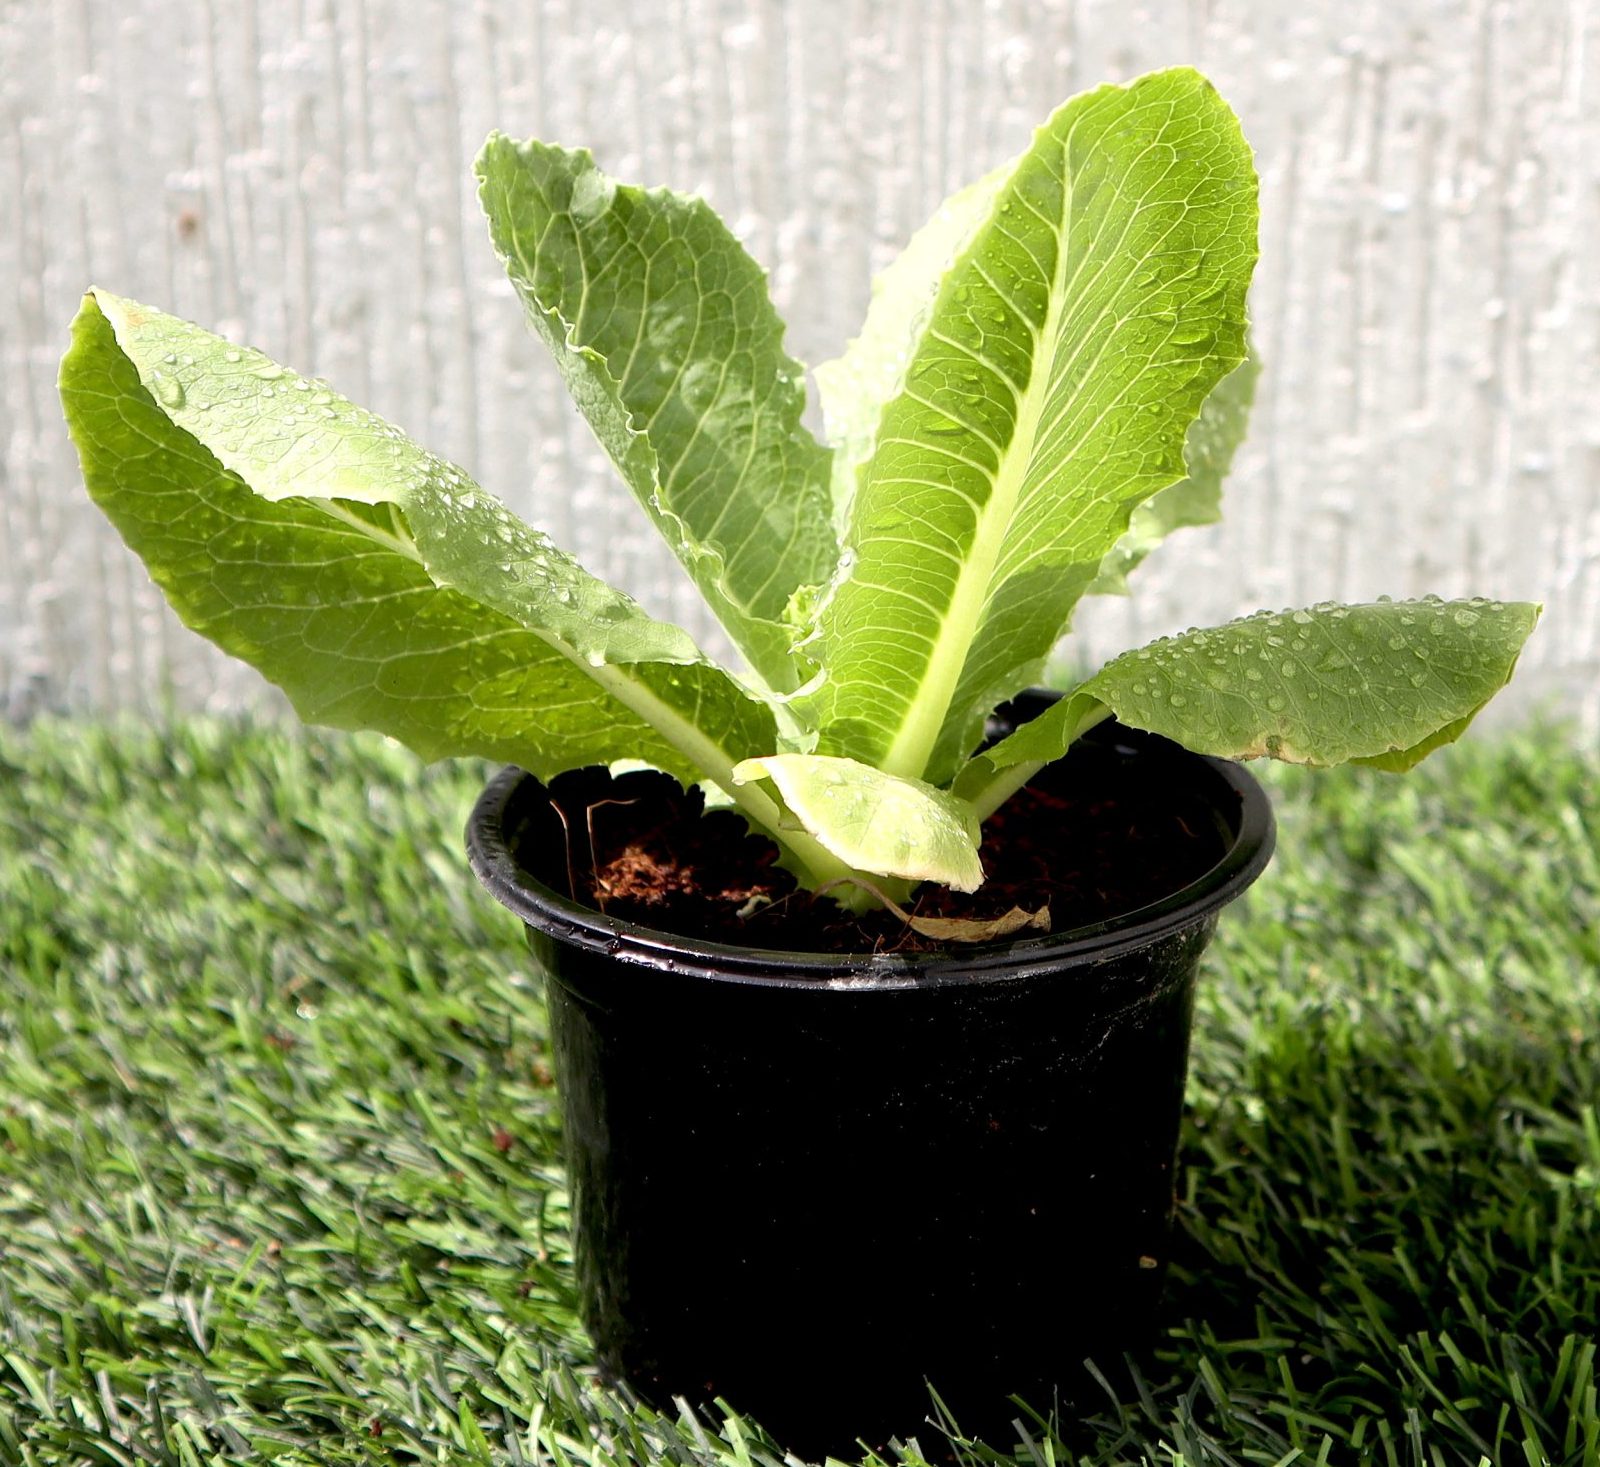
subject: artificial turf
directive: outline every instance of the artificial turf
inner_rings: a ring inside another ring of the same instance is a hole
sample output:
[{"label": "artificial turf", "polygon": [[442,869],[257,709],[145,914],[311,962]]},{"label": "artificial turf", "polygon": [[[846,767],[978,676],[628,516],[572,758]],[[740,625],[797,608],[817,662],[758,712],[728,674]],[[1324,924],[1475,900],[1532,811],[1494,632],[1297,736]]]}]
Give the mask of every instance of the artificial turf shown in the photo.
[{"label": "artificial turf", "polygon": [[[594,1382],[575,1313],[556,1101],[545,1053],[541,998],[515,923],[476,890],[458,834],[483,771],[421,765],[385,742],[193,722],[165,731],[42,723],[0,733],[0,1464],[777,1463],[784,1454],[750,1422],[660,1419]],[[1600,761],[1560,733],[1537,732],[1450,749],[1404,780],[1363,772],[1273,771],[1282,834],[1276,865],[1225,923],[1203,982],[1182,1154],[1181,1243],[1161,1340],[1131,1368],[1105,1361],[1106,1397],[1094,1417],[1054,1436],[1020,1410],[1017,1436],[957,1456],[1034,1463],[1600,1463],[1596,1352],[1600,1296]],[[951,1443],[931,1424],[903,1460],[943,1459]]]}]

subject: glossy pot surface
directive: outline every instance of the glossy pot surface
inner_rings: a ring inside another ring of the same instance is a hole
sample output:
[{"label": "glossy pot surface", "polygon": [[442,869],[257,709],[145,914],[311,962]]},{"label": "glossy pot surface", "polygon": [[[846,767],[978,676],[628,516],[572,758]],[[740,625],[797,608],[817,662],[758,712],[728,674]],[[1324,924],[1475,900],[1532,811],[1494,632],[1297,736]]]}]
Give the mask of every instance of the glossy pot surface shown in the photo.
[{"label": "glossy pot surface", "polygon": [[613,921],[532,878],[517,848],[545,792],[533,777],[508,769],[485,790],[467,832],[474,867],[489,890],[523,920],[546,986],[569,1158],[576,1253],[586,1316],[602,1367],[656,1403],[723,1398],[800,1452],[840,1451],[922,1431],[934,1385],[965,1431],[1003,1430],[1013,1392],[1043,1410],[1081,1388],[1086,1356],[1111,1362],[1148,1335],[1165,1264],[1196,969],[1221,909],[1262,871],[1273,849],[1273,817],[1262,789],[1238,766],[1189,754],[1162,740],[1104,725],[1074,750],[1072,777],[1179,782],[1214,809],[1222,857],[1198,882],[1136,913],[1071,932],[930,955],[783,953],[722,947]]}]

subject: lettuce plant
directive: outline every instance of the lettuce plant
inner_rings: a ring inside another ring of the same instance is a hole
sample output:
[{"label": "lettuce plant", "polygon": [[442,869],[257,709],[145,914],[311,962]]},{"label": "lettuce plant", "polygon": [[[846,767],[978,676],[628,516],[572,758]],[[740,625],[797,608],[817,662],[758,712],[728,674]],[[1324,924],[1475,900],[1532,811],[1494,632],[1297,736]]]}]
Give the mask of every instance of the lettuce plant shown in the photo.
[{"label": "lettuce plant", "polygon": [[979,822],[1086,729],[1110,715],[1208,754],[1404,768],[1456,736],[1507,678],[1539,608],[1479,600],[1313,606],[1172,637],[1115,658],[1034,721],[979,753],[987,713],[1036,679],[1083,595],[1116,590],[1171,529],[1211,520],[1252,393],[1245,300],[1257,252],[1257,180],[1237,120],[1203,76],[1178,68],[1071,98],[1039,129],[1025,153],[950,199],[878,282],[861,336],[818,374],[829,445],[803,425],[804,385],[757,266],[703,201],[609,179],[585,152],[491,135],[475,166],[491,236],[534,330],[550,349],[582,414],[743,655],[739,671],[717,666],[687,636],[598,579],[455,468],[322,384],[161,312],[94,288],[75,321],[60,388],[89,489],[188,625],[260,669],[310,721],[391,734],[427,758],[472,754],[516,763],[544,778],[580,765],[638,760],[731,799],[809,885],[855,880],[890,893],[922,879],[975,889]]}]

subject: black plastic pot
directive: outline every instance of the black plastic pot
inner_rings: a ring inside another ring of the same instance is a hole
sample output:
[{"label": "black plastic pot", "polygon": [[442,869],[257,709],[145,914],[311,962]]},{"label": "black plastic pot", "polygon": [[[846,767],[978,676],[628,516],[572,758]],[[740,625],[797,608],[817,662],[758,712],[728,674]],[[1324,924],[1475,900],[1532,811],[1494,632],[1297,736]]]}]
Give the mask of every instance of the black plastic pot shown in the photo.
[{"label": "black plastic pot", "polygon": [[519,833],[534,829],[545,790],[533,777],[508,769],[488,786],[467,828],[472,866],[491,893],[525,921],[532,952],[545,975],[569,1157],[577,1262],[586,1315],[602,1368],[659,1405],[723,1397],[800,1452],[842,1451],[918,1431],[930,1413],[929,1381],[967,1432],[1003,1430],[1012,1392],[1045,1410],[1085,1385],[1084,1357],[1112,1364],[1149,1335],[1167,1253],[1195,974],[1220,909],[1261,873],[1273,850],[1273,815],[1260,786],[1238,766],[1189,754],[1166,741],[1103,724],[1069,756],[1072,778],[1131,779],[1200,791],[1215,814],[1223,856],[1207,874],[1170,898],[1088,929],[916,958],[736,950],[635,927],[578,905],[528,872],[550,853],[518,853]]}]

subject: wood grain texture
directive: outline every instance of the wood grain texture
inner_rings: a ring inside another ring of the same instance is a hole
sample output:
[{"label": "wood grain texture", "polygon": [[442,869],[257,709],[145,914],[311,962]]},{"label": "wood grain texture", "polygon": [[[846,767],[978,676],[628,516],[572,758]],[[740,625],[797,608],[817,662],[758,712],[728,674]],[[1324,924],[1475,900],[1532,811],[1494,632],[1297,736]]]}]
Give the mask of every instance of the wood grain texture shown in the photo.
[{"label": "wood grain texture", "polygon": [[488,250],[467,170],[489,128],[590,146],[611,173],[705,192],[769,269],[795,354],[812,362],[834,355],[862,318],[871,277],[945,194],[1022,146],[1035,123],[1072,90],[1183,60],[1203,67],[1241,114],[1263,174],[1263,258],[1252,303],[1264,373],[1251,438],[1234,471],[1225,526],[1182,533],[1137,574],[1138,602],[1103,602],[1080,620],[1079,657],[1098,660],[1153,635],[1271,605],[1432,592],[1543,599],[1549,608],[1500,715],[1555,705],[1600,732],[1600,7],[1595,0],[1313,0],[984,0],[554,0],[456,5],[444,0],[12,0],[0,21],[0,710],[277,706],[262,682],[178,627],[83,493],[54,395],[54,370],[80,290],[91,280],[218,328],[333,383],[455,459],[606,576],[719,645],[686,582],[593,447]]}]

